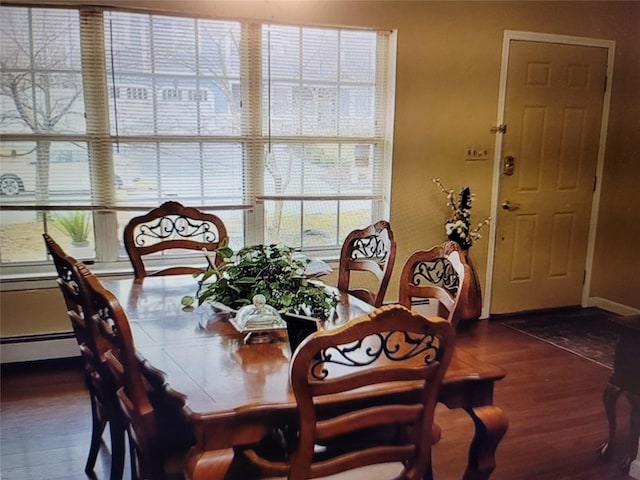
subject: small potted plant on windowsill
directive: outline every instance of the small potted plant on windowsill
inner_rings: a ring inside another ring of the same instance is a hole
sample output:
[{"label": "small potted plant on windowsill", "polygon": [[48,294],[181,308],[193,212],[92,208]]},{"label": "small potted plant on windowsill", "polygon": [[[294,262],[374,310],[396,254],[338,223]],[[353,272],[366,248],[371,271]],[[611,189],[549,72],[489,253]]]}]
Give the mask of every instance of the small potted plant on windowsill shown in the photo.
[{"label": "small potted plant on windowsill", "polygon": [[89,243],[88,239],[91,231],[91,227],[89,221],[89,216],[87,212],[72,212],[70,213],[53,215],[54,222],[70,237],[72,246],[77,247],[87,247]]}]

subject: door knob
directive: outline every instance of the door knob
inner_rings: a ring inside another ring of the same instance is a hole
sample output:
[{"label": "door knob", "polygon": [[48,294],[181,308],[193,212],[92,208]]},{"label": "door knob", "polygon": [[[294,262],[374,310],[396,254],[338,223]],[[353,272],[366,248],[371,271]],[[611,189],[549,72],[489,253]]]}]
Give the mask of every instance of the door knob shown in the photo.
[{"label": "door knob", "polygon": [[507,211],[511,211],[519,209],[520,205],[516,203],[512,203],[508,200],[504,200],[501,205],[502,209],[506,210]]}]

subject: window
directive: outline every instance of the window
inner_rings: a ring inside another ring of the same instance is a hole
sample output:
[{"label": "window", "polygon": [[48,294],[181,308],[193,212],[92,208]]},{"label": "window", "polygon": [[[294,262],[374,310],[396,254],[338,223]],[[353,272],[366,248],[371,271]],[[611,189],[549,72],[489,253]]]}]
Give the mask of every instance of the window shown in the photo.
[{"label": "window", "polygon": [[[42,271],[49,267],[40,233],[47,230],[75,256],[104,265],[127,261],[121,239],[124,226],[130,218],[171,198],[217,214],[225,221],[234,248],[260,242],[281,243],[335,257],[347,232],[388,216],[391,127],[387,121],[393,97],[386,79],[390,77],[388,32],[249,23],[92,9],[51,9],[2,6],[0,120],[0,232],[0,257],[4,271],[24,272],[28,264]],[[82,241],[73,240],[68,227],[71,219],[90,228]]]},{"label": "window", "polygon": [[176,89],[168,88],[162,90],[162,100],[165,101],[179,101],[181,98],[181,91]]},{"label": "window", "polygon": [[129,100],[147,100],[148,96],[148,92],[146,88],[142,87],[128,87],[125,89],[126,95],[125,93],[125,98]]},{"label": "window", "polygon": [[188,98],[188,101],[193,102],[199,101],[200,102],[207,101],[207,90],[202,89],[198,90],[193,89],[189,89],[183,92],[183,99],[186,92],[186,98]]}]

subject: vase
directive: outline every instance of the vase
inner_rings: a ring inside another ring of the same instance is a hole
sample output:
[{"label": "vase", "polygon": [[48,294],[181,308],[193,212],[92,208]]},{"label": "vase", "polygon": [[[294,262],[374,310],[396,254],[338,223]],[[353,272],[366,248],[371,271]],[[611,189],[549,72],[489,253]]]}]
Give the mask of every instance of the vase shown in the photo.
[{"label": "vase", "polygon": [[477,273],[474,267],[469,254],[469,249],[461,251],[461,259],[464,266],[465,275],[461,289],[460,297],[458,303],[456,316],[458,321],[457,326],[458,328],[466,326],[479,318],[482,311],[482,297],[481,288]]}]

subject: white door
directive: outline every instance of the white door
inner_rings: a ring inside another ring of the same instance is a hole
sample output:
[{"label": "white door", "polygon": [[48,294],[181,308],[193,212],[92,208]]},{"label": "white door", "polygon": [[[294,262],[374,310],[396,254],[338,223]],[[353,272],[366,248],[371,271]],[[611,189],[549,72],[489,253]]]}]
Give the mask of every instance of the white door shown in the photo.
[{"label": "white door", "polygon": [[608,49],[599,47],[517,40],[511,40],[509,49],[504,118],[507,129],[503,136],[501,167],[492,291],[491,313],[508,313],[580,304],[584,279],[589,227],[605,92]]}]

